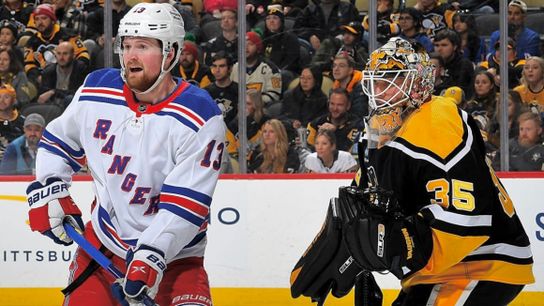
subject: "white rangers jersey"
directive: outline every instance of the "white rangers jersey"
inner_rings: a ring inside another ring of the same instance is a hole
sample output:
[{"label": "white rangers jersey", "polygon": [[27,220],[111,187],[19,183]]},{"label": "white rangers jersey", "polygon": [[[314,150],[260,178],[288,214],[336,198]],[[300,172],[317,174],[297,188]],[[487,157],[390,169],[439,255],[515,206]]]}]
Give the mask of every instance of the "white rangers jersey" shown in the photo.
[{"label": "white rangers jersey", "polygon": [[64,113],[48,125],[40,142],[37,159],[36,178],[43,183],[50,177],[58,177],[70,185],[72,175],[86,164],[91,172],[96,200],[91,219],[95,232],[103,244],[116,255],[124,258],[128,247],[144,244],[163,250],[167,261],[190,256],[203,256],[206,243],[206,232],[213,192],[218,178],[224,146],[225,128],[221,111],[205,91],[180,80],[175,90],[167,99],[155,105],[139,103],[123,82],[118,69],[103,69],[90,74]]}]

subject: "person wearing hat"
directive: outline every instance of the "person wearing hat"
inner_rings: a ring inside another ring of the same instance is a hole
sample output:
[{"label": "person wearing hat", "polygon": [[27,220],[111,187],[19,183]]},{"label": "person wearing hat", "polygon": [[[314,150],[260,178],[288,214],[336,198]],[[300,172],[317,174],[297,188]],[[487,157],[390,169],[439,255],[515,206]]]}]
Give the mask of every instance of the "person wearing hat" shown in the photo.
[{"label": "person wearing hat", "polygon": [[22,50],[16,47],[18,36],[18,28],[16,22],[12,20],[0,20],[0,50],[16,49],[20,54],[20,58],[22,63],[23,55]]},{"label": "person wearing hat", "polygon": [[292,32],[285,31],[284,18],[283,9],[281,5],[270,5],[268,8],[265,19],[265,26],[263,38],[263,42],[264,56],[278,66],[282,70],[282,74],[286,70],[297,75],[300,73],[300,44],[296,35]]},{"label": "person wearing hat", "polygon": [[[251,31],[246,33],[246,83],[248,89],[256,89],[262,93],[262,99],[265,104],[265,111],[268,115],[273,117],[279,115],[281,107],[280,101],[282,94],[282,77],[279,69],[274,63],[263,57],[263,45],[261,36],[256,32]],[[239,82],[238,71],[238,62],[233,65],[231,79],[235,82]]]},{"label": "person wearing hat", "polygon": [[45,125],[45,119],[40,114],[32,113],[27,116],[24,121],[24,134],[12,141],[7,147],[0,164],[0,174],[33,174],[35,167],[36,156],[38,147],[38,143],[42,135]]},{"label": "person wearing hat", "polygon": [[[522,0],[513,0],[509,2],[508,9],[508,36],[512,38],[516,43],[516,59],[522,59],[531,56],[541,56],[540,45],[540,37],[538,33],[530,29],[525,26],[525,20],[527,12],[527,5]],[[495,54],[495,44],[500,38],[500,31],[498,30],[494,32],[490,35],[489,49],[491,54]]]},{"label": "person wearing hat", "polygon": [[180,77],[189,82],[201,88],[207,87],[211,82],[212,77],[209,67],[201,63],[198,59],[199,52],[198,47],[193,41],[185,40],[178,65],[172,69],[172,75],[176,77]]},{"label": "person wearing hat", "polygon": [[[520,80],[523,69],[525,62],[524,58],[521,59],[517,58],[516,47],[516,42],[512,38],[508,38],[507,54],[509,75],[509,80],[508,84],[509,88],[513,88],[519,85]],[[495,51],[487,56],[486,60],[478,64],[478,69],[484,69],[495,75],[496,82],[498,87],[500,80],[499,82],[500,68],[500,41],[496,41],[494,48]]]},{"label": "person wearing hat", "polygon": [[332,72],[332,64],[333,60],[336,55],[345,53],[349,55],[354,62],[356,69],[361,70],[366,63],[366,59],[368,56],[368,51],[366,47],[362,45],[361,37],[364,31],[361,22],[357,21],[353,21],[349,23],[341,26],[342,32],[341,38],[331,38],[324,40],[315,54],[312,59],[312,65],[317,65],[326,73]]},{"label": "person wearing hat", "polygon": [[0,151],[3,152],[2,148],[6,148],[7,144],[23,134],[23,129],[24,117],[22,117],[15,107],[16,99],[16,91],[10,84],[0,85]]},{"label": "person wearing hat", "polygon": [[54,8],[51,4],[39,4],[33,12],[33,18],[37,32],[32,35],[28,40],[24,48],[25,52],[24,67],[29,79],[39,85],[39,76],[47,64],[55,62],[54,50],[54,46],[58,45],[61,41],[69,41],[72,45],[74,49],[75,58],[81,61],[88,67],[90,63],[90,57],[86,47],[78,36],[71,35],[66,29],[61,28],[57,21]]}]

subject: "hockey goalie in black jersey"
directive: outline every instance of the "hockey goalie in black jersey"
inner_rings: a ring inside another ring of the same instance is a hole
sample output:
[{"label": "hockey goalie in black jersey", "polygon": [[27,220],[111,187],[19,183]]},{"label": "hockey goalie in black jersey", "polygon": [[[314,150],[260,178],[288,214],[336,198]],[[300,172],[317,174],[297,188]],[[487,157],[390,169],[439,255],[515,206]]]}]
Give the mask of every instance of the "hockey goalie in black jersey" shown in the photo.
[{"label": "hockey goalie in black jersey", "polygon": [[[402,290],[393,305],[507,305],[519,294],[525,285],[535,282],[532,270],[533,262],[530,243],[510,198],[486,159],[484,143],[479,130],[473,119],[448,98],[433,96],[433,67],[424,51],[415,50],[410,43],[400,38],[392,38],[384,45],[372,53],[363,74],[363,90],[369,98],[369,112],[363,141],[368,143],[368,154],[361,164],[364,173],[373,175],[356,175],[355,184],[362,190],[377,188],[392,193],[399,208],[394,214],[380,209],[355,210],[352,214],[340,214],[341,240],[361,271],[390,271],[401,280]],[[312,246],[319,244],[315,240],[291,274],[292,296],[303,294],[314,297],[303,292],[296,285],[313,282],[306,277],[304,262],[312,262]],[[355,208],[372,204],[368,196],[348,203]],[[331,281],[340,283],[344,280],[340,277]],[[357,279],[350,276],[352,283]]]}]

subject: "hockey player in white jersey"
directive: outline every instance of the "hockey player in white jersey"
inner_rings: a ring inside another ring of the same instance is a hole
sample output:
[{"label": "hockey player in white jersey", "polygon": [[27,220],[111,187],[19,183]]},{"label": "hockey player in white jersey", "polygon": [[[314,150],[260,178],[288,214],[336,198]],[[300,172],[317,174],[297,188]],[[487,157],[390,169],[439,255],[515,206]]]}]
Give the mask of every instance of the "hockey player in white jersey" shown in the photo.
[{"label": "hockey player in white jersey", "polygon": [[[84,232],[85,237],[110,258],[116,266],[126,272],[126,277],[119,281],[126,302],[134,304],[144,291],[160,305],[211,305],[208,277],[203,267],[203,257],[206,244],[206,232],[213,192],[218,178],[224,146],[225,130],[221,111],[205,91],[171,76],[170,69],[177,63],[183,46],[184,30],[182,18],[175,8],[169,4],[140,3],[130,10],[120,22],[117,39],[122,69],[103,69],[90,74],[64,113],[48,125],[41,140],[37,157],[36,180],[29,185],[27,191],[30,207],[29,217],[32,230],[41,232],[58,243],[67,245],[73,243],[61,227],[66,218]],[[119,303],[110,291],[110,285],[116,280],[79,249],[70,268],[70,284],[65,290],[64,305],[115,305]],[[69,190],[73,175],[86,165],[92,174],[94,198],[91,221],[84,227],[80,211],[72,200]]]}]

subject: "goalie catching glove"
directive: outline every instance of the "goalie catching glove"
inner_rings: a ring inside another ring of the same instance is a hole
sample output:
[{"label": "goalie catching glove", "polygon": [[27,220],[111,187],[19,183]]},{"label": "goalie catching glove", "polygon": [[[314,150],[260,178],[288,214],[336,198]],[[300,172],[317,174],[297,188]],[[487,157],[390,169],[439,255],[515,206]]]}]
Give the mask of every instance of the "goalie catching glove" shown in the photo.
[{"label": "goalie catching glove", "polygon": [[72,199],[69,193],[67,184],[58,178],[48,178],[44,185],[37,181],[29,185],[27,189],[27,199],[30,207],[29,216],[30,227],[34,231],[38,231],[54,240],[57,244],[69,245],[73,243],[72,239],[66,234],[63,225],[65,219],[78,231],[83,232],[84,226],[81,216],[81,212]]},{"label": "goalie catching glove", "polygon": [[370,271],[383,271],[388,270],[400,279],[405,275],[418,270],[425,266],[432,252],[432,243],[431,230],[424,222],[423,218],[418,215],[405,217],[401,214],[395,199],[391,192],[386,191],[376,188],[369,189],[362,191],[352,187],[346,187],[341,189],[339,200],[341,204],[340,216],[344,222],[343,231],[343,237],[349,251],[359,266]]}]

